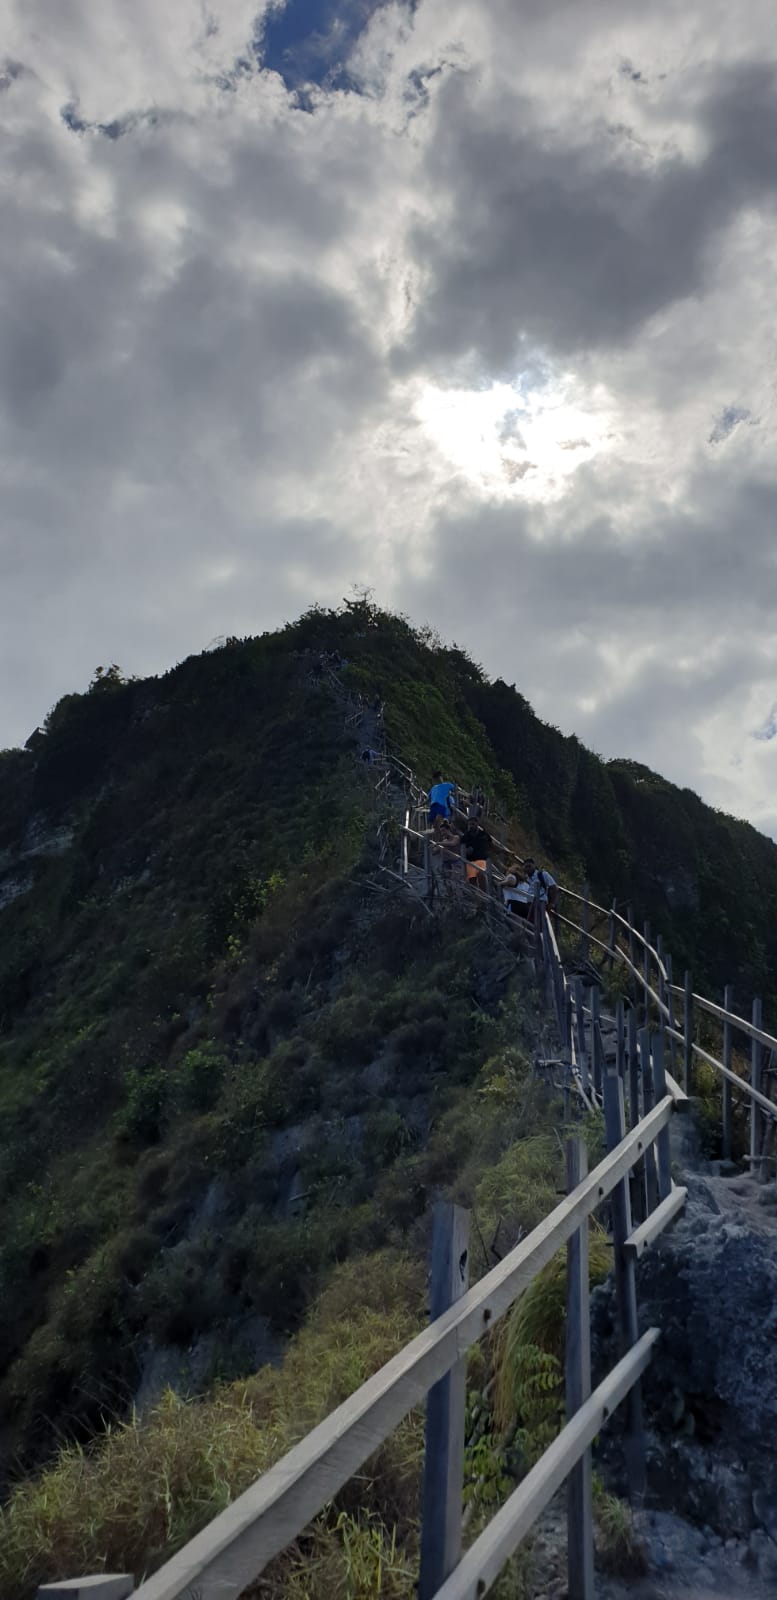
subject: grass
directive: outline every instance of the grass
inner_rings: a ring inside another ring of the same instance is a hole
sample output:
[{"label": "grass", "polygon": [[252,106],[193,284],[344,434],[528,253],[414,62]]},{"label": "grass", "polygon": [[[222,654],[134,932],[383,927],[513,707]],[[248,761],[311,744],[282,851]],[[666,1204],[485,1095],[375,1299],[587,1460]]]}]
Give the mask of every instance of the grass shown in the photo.
[{"label": "grass", "polygon": [[[422,1318],[423,1282],[417,1264],[391,1251],[336,1272],[306,1327],[291,1343],[282,1368],[263,1368],[252,1380],[223,1386],[204,1399],[187,1402],[168,1392],[145,1420],[135,1416],[110,1428],[88,1448],[70,1446],[40,1478],[19,1485],[0,1514],[0,1590],[4,1600],[26,1600],[39,1584],[59,1577],[108,1570],[129,1571],[138,1581],[236,1497],[266,1468],[383,1364],[417,1331]],[[396,1554],[396,1535],[389,1534],[385,1552],[376,1537],[377,1502],[400,1529],[414,1530],[422,1434],[418,1415],[409,1417],[361,1470],[357,1486],[344,1490],[339,1538],[353,1556],[389,1573]],[[294,1550],[284,1559],[293,1569],[300,1553]]]}]

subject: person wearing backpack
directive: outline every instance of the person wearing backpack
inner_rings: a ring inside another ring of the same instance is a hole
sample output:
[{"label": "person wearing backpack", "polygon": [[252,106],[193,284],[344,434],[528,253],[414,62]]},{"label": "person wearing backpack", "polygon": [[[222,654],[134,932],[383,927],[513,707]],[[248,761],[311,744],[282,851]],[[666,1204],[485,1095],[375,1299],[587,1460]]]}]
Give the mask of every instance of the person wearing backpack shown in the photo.
[{"label": "person wearing backpack", "polygon": [[537,899],[537,891],[539,887],[539,898],[541,905],[546,905],[551,912],[555,909],[557,896],[557,888],[556,881],[546,869],[538,868],[533,858],[525,858],[524,863],[524,881],[530,892],[532,903]]}]

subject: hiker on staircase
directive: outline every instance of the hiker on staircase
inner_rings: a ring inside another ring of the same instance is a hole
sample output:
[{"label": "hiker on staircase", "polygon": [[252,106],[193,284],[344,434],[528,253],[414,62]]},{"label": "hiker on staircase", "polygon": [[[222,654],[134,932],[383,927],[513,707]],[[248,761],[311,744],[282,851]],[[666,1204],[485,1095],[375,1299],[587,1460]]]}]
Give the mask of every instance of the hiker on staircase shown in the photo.
[{"label": "hiker on staircase", "polygon": [[482,889],[486,888],[485,876],[492,843],[490,836],[475,817],[471,817],[461,837],[461,842],[466,852],[465,870],[467,882]]},{"label": "hiker on staircase", "polygon": [[443,780],[441,772],[435,771],[432,775],[432,784],[429,791],[429,820],[437,837],[439,835],[442,823],[451,817],[451,797],[455,791],[455,784]]}]

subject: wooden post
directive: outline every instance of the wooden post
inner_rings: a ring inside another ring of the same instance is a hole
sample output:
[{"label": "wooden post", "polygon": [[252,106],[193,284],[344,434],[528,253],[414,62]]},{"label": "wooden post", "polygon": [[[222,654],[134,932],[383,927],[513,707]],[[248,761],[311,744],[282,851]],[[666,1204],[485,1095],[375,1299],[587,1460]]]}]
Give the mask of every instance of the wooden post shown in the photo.
[{"label": "wooden post", "polygon": [[665,964],[664,958],[663,941],[663,936],[659,933],[656,937],[656,949],[658,957],[658,963],[657,974],[658,982],[657,984],[659,999],[666,1003],[665,981],[662,972],[662,968]]},{"label": "wooden post", "polygon": [[582,955],[586,961],[589,957],[589,953],[590,949],[588,936],[590,928],[590,910],[589,906],[590,894],[590,887],[587,881],[583,886],[583,896],[582,919],[583,936],[582,941]]},{"label": "wooden post", "polygon": [[[760,1138],[761,1112],[755,1100],[751,1098],[750,1137],[750,1171],[756,1178],[760,1178],[761,1164],[759,1160],[760,1152]],[[762,1046],[760,1041],[754,1038],[751,1042],[751,1085],[753,1089],[760,1091],[761,1081]],[[752,1025],[760,1029],[762,1025],[762,999],[755,997],[752,1003]]]},{"label": "wooden post", "polygon": [[[631,1231],[631,1220],[628,1183],[625,1177],[612,1192],[611,1209],[616,1291],[619,1316],[621,1355],[625,1354],[638,1340],[635,1264],[624,1246]],[[627,1419],[624,1447],[631,1499],[641,1503],[645,1490],[645,1452],[643,1426],[641,1386],[638,1382],[632,1388],[627,1399]],[[622,1082],[614,1072],[606,1072],[604,1082],[604,1105],[607,1144],[610,1151],[614,1150],[626,1134]]]},{"label": "wooden post", "polygon": [[640,1119],[639,1072],[639,1064],[637,1034],[637,1015],[634,1007],[630,1007],[627,1020],[628,1032],[629,1090],[629,1128],[634,1128]]},{"label": "wooden post", "polygon": [[[671,1161],[669,1128],[665,1127],[659,1134],[656,1141],[656,1146],[658,1174],[658,1192],[660,1201],[666,1199],[671,1192]],[[665,1098],[667,1091],[664,1053],[665,1039],[663,1029],[653,1034],[651,1044],[652,1048],[653,1076],[656,1104]]]},{"label": "wooden post", "polygon": [[610,974],[612,972],[614,963],[614,954],[616,939],[616,929],[615,912],[617,901],[613,899],[612,906],[609,916],[609,923],[608,946],[609,952],[608,961]]},{"label": "wooden post", "polygon": [[577,1051],[582,1087],[587,1095],[590,1091],[589,1056],[586,1041],[584,1009],[584,995],[582,979],[574,978],[574,998]]},{"label": "wooden post", "polygon": [[539,879],[535,885],[533,911],[535,931],[535,952],[536,968],[539,975],[543,965],[543,926],[541,894]]},{"label": "wooden post", "polygon": [[[633,969],[636,964],[635,941],[635,934],[633,924],[633,910],[630,904],[627,908],[628,932],[628,948],[629,960]],[[637,988],[637,982],[634,971],[630,969],[630,992],[635,1005],[638,999]]]},{"label": "wooden post", "polygon": [[589,991],[591,1057],[593,1084],[596,1093],[601,1094],[602,1090],[602,1065],[604,1058],[600,1029],[600,993],[598,987],[595,983]]},{"label": "wooden post", "polygon": [[[731,1160],[732,1140],[732,1088],[730,1080],[724,1077],[722,1088],[722,1153],[725,1160]],[[724,1020],[723,1029],[723,1064],[728,1070],[732,1070],[732,1024]],[[733,985],[725,985],[723,1001],[724,1009],[730,1013],[733,1009]]]},{"label": "wooden post", "polygon": [[[648,947],[650,943],[650,937],[651,933],[649,921],[644,921],[643,934],[645,942],[643,949],[643,973],[645,988],[647,991],[650,981],[650,953]],[[649,999],[646,991],[645,993],[644,997],[645,1009],[645,1022],[647,1026],[649,1018]]]},{"label": "wooden post", "polygon": [[[569,1421],[591,1394],[588,1222],[586,1218],[567,1243],[567,1306],[565,1380],[566,1417]],[[592,1503],[592,1463],[590,1447],[569,1474],[567,1489],[568,1539],[568,1600],[594,1600],[594,1553]],[[583,1140],[570,1140],[566,1146],[567,1193],[571,1193],[588,1173],[587,1148]]]},{"label": "wooden post", "polygon": [[[635,1128],[640,1120],[640,1072],[636,1006],[631,1006],[628,1013],[629,1104],[628,1109],[629,1128]],[[645,1173],[644,1162],[641,1158],[632,1169],[631,1180],[632,1214],[637,1223],[645,1220]]]},{"label": "wooden post", "polygon": [[616,1024],[616,1069],[620,1078],[624,1081],[625,1071],[624,1007],[622,999],[618,999],[616,1006],[615,1020]]},{"label": "wooden post", "polygon": [[[639,1043],[642,1073],[643,1107],[643,1116],[654,1108],[655,1101],[651,1055],[651,1043],[649,1029],[643,1028],[639,1033]],[[658,1183],[654,1148],[651,1146],[644,1154],[645,1182],[646,1216],[652,1214],[658,1203]]]},{"label": "wooden post", "polygon": [[[467,1360],[466,1354],[430,1389],[427,1400],[419,1581],[418,1600],[431,1600],[458,1562],[461,1552],[463,1477]],[[434,1207],[430,1299],[430,1320],[436,1320],[467,1291],[469,1277],[468,1250],[469,1212],[447,1202],[438,1202]]]},{"label": "wooden post", "polygon": [[684,1019],[683,1023],[684,1041],[683,1086],[685,1092],[690,1094],[692,1081],[693,1037],[693,1000],[692,979],[690,971],[686,971],[684,977]]},{"label": "wooden post", "polygon": [[[674,1029],[675,1024],[672,988],[673,982],[673,966],[671,954],[667,953],[664,957],[668,981],[665,997],[666,1004],[668,1009],[668,1021],[670,1028]],[[668,1044],[671,1074],[675,1078],[675,1041],[670,1036]]]}]

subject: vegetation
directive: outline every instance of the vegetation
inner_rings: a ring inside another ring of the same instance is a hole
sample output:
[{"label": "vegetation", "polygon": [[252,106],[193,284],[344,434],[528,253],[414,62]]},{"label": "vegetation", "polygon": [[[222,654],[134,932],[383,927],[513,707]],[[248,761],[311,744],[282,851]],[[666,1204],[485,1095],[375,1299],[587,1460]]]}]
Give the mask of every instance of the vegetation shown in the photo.
[{"label": "vegetation", "polygon": [[[563,879],[632,901],[707,987],[733,981],[743,1007],[756,987],[774,1005],[777,851],[766,839],[632,763],[605,763],[539,721],[515,689],[488,679],[462,650],[360,601],[185,661],[159,679],[126,681],[116,665],[98,670],[87,693],[65,696],[24,751],[0,752],[0,1298],[14,1313],[0,1327],[0,1474],[9,1491],[0,1540],[1,1592],[23,1600],[43,1576],[106,1564],[143,1569],[180,1541],[405,1339],[424,1314],[419,1264],[426,1257],[431,1199],[444,1192],[473,1210],[472,1271],[483,1272],[552,1206],[561,1182],[558,1107],[529,1070],[538,1023],[536,993],[475,922],[433,921],[379,873],[374,835],[382,815],[343,713],[349,695],[384,698],[389,744],[427,780],[435,766],[498,797],[514,847],[533,851]],[[472,1364],[468,1476],[471,1532],[558,1424],[563,1322],[554,1264]],[[353,1491],[346,1491],[285,1563],[278,1582],[288,1594],[409,1594],[416,1549],[417,1420],[412,1418]],[[325,651],[345,659],[334,673],[315,671]],[[600,1240],[591,1237],[597,1272],[607,1267]],[[174,1377],[175,1394],[163,1392],[159,1364]]]}]

